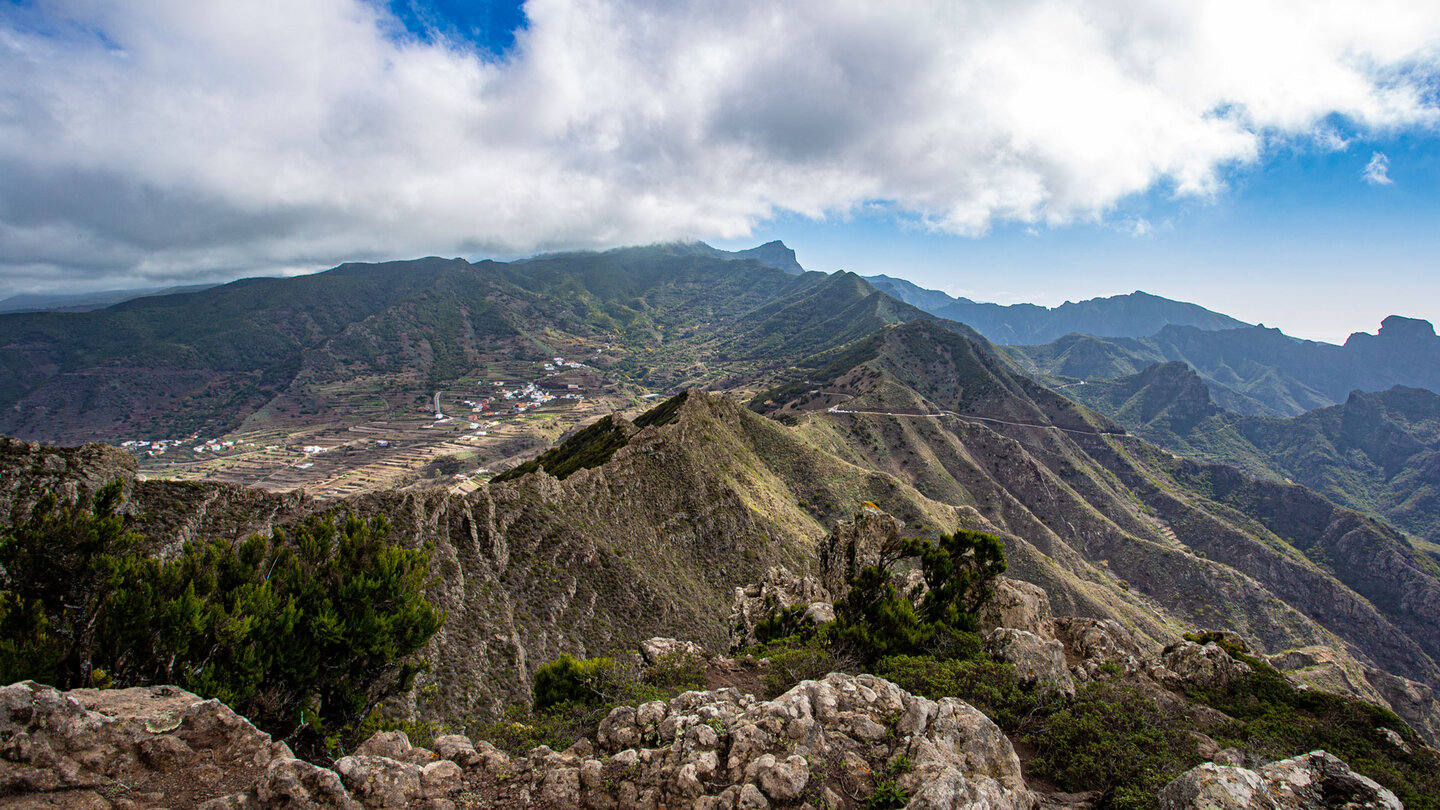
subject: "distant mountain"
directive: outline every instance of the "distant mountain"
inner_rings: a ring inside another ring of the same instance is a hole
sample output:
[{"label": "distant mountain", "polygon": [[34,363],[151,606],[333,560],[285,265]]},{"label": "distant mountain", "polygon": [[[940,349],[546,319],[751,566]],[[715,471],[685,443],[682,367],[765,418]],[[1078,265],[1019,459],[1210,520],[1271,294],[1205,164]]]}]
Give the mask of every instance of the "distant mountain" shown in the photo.
[{"label": "distant mountain", "polygon": [[804,274],[805,270],[798,261],[794,250],[786,246],[781,240],[774,240],[757,247],[745,250],[728,252],[728,256],[737,259],[752,259],[766,266],[773,267],[793,275]]},{"label": "distant mountain", "polygon": [[1275,329],[1260,327],[1207,331],[1192,327],[1169,326],[1146,338],[1103,338],[1087,335],[1068,335],[1044,346],[1010,346],[1007,351],[1030,373],[1055,376],[1065,381],[1108,379],[1137,374],[1153,364],[1180,360],[1196,370],[1219,407],[1238,413],[1252,415],[1291,416],[1346,401],[1351,390],[1380,391],[1399,385],[1440,391],[1440,339],[1428,321],[1392,316],[1384,319],[1378,334],[1355,333],[1341,346],[1292,338]]},{"label": "distant mountain", "polygon": [[1091,382],[1065,391],[1153,442],[1186,456],[1233,465],[1255,475],[1300,483],[1343,505],[1377,516],[1418,536],[1440,560],[1440,396],[1428,390],[1396,386],[1384,392],[1352,392],[1343,403],[1290,418],[1243,416],[1216,407],[1201,377],[1181,362],[1154,365],[1140,374],[1113,380]]},{"label": "distant mountain", "polygon": [[1150,335],[1169,325],[1189,326],[1204,330],[1229,329],[1248,326],[1243,322],[1190,303],[1179,302],[1142,292],[1065,303],[1055,309],[1029,304],[1004,305],[977,302],[964,298],[953,298],[942,292],[924,289],[906,280],[880,275],[867,278],[876,288],[939,317],[966,323],[994,343],[1020,345],[1044,344],[1071,333],[1080,333],[1108,337],[1138,337]]},{"label": "distant mountain", "polygon": [[198,284],[162,287],[125,289],[71,294],[19,294],[0,300],[0,314],[9,313],[54,311],[75,312],[91,311],[138,298],[200,291],[218,285],[210,284]]},{"label": "distant mountain", "polygon": [[197,292],[141,298],[93,312],[0,315],[0,432],[30,439],[69,442],[230,430],[283,394],[299,413],[322,408],[320,389],[364,378],[387,377],[389,389],[433,390],[492,362],[558,354],[580,337],[613,346],[608,372],[655,389],[707,378],[717,357],[734,373],[758,373],[850,340],[890,322],[935,317],[883,294],[853,274],[794,273],[794,253],[778,242],[735,254],[694,243],[543,256],[510,263],[435,258],[377,264],[349,264],[309,276],[242,280]]}]

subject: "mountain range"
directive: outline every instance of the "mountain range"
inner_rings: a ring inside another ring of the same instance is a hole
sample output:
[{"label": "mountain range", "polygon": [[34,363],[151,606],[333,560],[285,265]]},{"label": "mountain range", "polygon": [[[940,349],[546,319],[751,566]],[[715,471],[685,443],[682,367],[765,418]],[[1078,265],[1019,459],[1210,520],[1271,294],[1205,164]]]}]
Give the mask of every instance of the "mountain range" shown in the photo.
[{"label": "mountain range", "polygon": [[1166,326],[1147,338],[1110,338],[1073,334],[1042,345],[1009,347],[1007,351],[1028,373],[1050,376],[1058,384],[1072,384],[1080,380],[1111,379],[1138,373],[1155,363],[1181,361],[1197,371],[1220,406],[1240,414],[1290,416],[1346,401],[1351,391],[1382,391],[1396,384],[1440,391],[1440,339],[1428,321],[1397,316],[1385,317],[1377,334],[1355,333],[1341,346],[1293,338],[1262,326],[1209,331],[1180,325]]},{"label": "mountain range", "polygon": [[[215,429],[343,400],[340,394],[383,379],[428,410],[433,387],[489,380],[484,368],[517,355],[555,359],[579,344],[612,387],[653,392],[647,406],[605,414],[470,490],[430,484],[337,497],[141,476],[133,456],[99,443],[72,448],[0,440],[0,515],[14,522],[46,491],[82,498],[113,477],[125,481],[125,523],[161,555],[196,537],[244,538],[321,514],[388,515],[398,542],[434,548],[429,594],[448,617],[424,654],[429,666],[406,701],[415,719],[447,725],[494,717],[529,697],[535,668],[562,655],[621,654],[653,635],[689,639],[718,650],[730,644],[732,600],[776,566],[816,574],[827,538],[862,515],[886,512],[911,536],[976,529],[1002,538],[1010,576],[1043,587],[1056,615],[1110,621],[1149,644],[1174,645],[1193,629],[1229,630],[1299,683],[1361,697],[1390,709],[1432,743],[1440,739],[1440,561],[1427,543],[1436,521],[1440,396],[1395,382],[1295,418],[1232,413],[1213,397],[1211,380],[1181,362],[1141,365],[1134,374],[1088,379],[1038,365],[1065,343],[1117,348],[1104,356],[1138,364],[1153,338],[1069,338],[1041,347],[998,347],[975,328],[898,299],[855,274],[804,272],[781,244],[739,256],[692,244],[542,256],[511,264],[442,259],[347,265],[306,278],[249,280],[191,293],[133,300],[100,311],[0,316],[1,429],[59,443],[199,425]],[[1370,385],[1424,372],[1435,338],[1417,322],[1388,318],[1380,333],[1330,348],[1330,377],[1366,372]],[[1227,346],[1206,369],[1249,369],[1268,356],[1244,343],[1285,346],[1270,374],[1327,396],[1306,344],[1254,326],[1210,331],[1170,324],[1159,333],[1187,335],[1191,346]],[[295,413],[295,424],[332,415]]]},{"label": "mountain range", "polygon": [[1380,517],[1411,533],[1420,546],[1440,559],[1440,397],[1429,390],[1399,386],[1380,392],[1353,391],[1344,402],[1290,418],[1241,415],[1217,407],[1199,375],[1181,362],[1154,365],[1139,374],[1111,380],[1091,381],[1066,393],[1133,429],[1139,435],[1184,456],[1229,464],[1258,477],[1298,482],[1342,505]]},{"label": "mountain range", "polygon": [[1175,301],[1139,291],[1129,294],[1066,303],[1054,308],[1028,304],[1003,305],[976,302],[966,298],[955,298],[939,291],[924,289],[908,281],[884,275],[865,277],[876,288],[939,317],[965,323],[996,344],[1028,345],[1048,343],[1069,334],[1078,333],[1107,337],[1145,337],[1171,325],[1187,326],[1206,331],[1246,327],[1245,323],[1194,304]]}]

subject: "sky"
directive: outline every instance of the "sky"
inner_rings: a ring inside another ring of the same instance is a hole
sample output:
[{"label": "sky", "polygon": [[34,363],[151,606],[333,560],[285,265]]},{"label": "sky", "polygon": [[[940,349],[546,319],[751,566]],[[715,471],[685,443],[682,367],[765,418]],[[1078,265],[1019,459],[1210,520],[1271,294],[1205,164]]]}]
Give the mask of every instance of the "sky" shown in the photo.
[{"label": "sky", "polygon": [[1440,321],[1440,4],[1429,0],[1192,0],[962,0],[796,3],[750,0],[529,0],[526,4],[448,0],[126,0],[0,0],[0,298],[23,292],[73,292],[312,272],[346,261],[441,256],[512,258],[540,252],[698,239],[732,250],[782,238],[810,270],[885,273],[976,300],[1049,304],[1145,289],[1308,338],[1338,342],[1394,313]]}]

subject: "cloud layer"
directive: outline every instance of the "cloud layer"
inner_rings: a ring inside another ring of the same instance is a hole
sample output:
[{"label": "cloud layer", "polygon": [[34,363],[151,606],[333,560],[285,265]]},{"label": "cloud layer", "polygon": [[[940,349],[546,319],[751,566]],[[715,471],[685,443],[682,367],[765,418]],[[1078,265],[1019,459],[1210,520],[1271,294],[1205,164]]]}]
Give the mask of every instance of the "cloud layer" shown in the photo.
[{"label": "cloud layer", "polygon": [[1436,127],[1440,65],[1440,4],[1416,2],[1141,2],[1130,0],[778,4],[756,0],[530,0],[514,50],[500,62],[461,43],[407,40],[380,4],[353,0],[131,0],[125,4],[56,0],[39,9],[9,5],[0,10],[0,285],[51,286],[59,280],[134,282],[317,267],[350,258],[529,251],[674,239],[737,237],[780,210],[827,218],[880,207],[940,230],[975,235],[1005,220],[1042,225],[1102,220],[1124,197],[1158,188],[1177,195],[1214,195],[1231,168],[1259,160],[1275,141],[1335,149],[1335,122],[1360,133]]}]

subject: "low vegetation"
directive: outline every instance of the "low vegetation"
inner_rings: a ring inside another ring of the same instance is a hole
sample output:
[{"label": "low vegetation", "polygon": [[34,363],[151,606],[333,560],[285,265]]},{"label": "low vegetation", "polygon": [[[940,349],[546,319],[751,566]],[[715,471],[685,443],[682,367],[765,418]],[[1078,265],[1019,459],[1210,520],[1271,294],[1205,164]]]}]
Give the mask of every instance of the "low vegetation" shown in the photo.
[{"label": "low vegetation", "polygon": [[443,623],[443,614],[423,596],[431,551],[400,548],[389,540],[386,520],[311,516],[288,534],[280,530],[238,542],[211,540],[186,543],[175,558],[164,559],[144,553],[144,537],[124,532],[117,510],[122,492],[118,483],[103,488],[88,509],[43,497],[26,520],[0,532],[0,681],[32,679],[62,688],[176,684],[205,697],[218,698],[299,751],[318,759],[347,749],[358,740],[364,722],[383,698],[408,689],[422,666],[413,658]]}]

